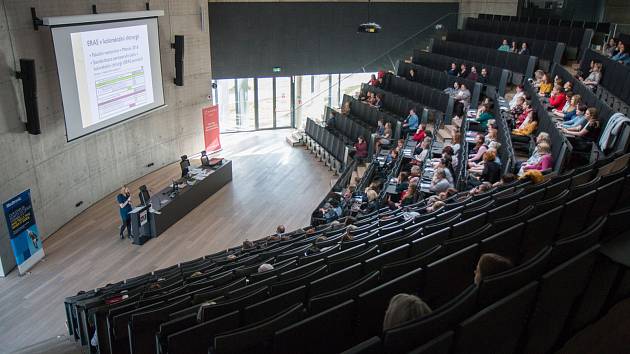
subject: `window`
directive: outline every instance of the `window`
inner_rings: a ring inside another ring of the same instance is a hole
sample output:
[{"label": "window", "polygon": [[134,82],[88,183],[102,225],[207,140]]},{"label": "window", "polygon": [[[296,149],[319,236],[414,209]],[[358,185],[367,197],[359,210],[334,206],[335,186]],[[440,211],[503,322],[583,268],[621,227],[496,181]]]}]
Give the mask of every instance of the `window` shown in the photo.
[{"label": "window", "polygon": [[221,132],[237,131],[236,122],[236,86],[235,88],[236,80],[232,79],[226,79],[224,80],[216,80],[217,86],[215,93],[215,101],[214,103],[219,105],[219,112],[220,128]]},{"label": "window", "polygon": [[291,77],[277,77],[276,80],[276,97],[275,95],[276,103],[276,128],[287,127],[291,126]]},{"label": "window", "polygon": [[258,100],[258,115],[259,129],[266,129],[273,128],[274,114],[274,106],[273,83],[273,78],[257,78]]},{"label": "window", "polygon": [[236,114],[236,130],[255,130],[255,104],[254,83],[254,79],[237,79]]}]

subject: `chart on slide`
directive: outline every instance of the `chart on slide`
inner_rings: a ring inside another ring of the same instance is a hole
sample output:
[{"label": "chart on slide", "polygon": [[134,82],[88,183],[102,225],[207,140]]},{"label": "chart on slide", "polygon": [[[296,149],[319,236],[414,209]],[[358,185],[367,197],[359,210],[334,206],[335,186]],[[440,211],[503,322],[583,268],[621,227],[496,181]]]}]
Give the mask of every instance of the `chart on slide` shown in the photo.
[{"label": "chart on slide", "polygon": [[147,104],[147,98],[145,82],[145,72],[144,67],[133,67],[125,70],[107,74],[102,77],[98,77],[95,82],[96,96],[98,106],[99,120],[105,120],[127,111],[131,108],[141,106]]},{"label": "chart on slide", "polygon": [[136,109],[154,103],[151,67],[148,39],[148,34],[146,25],[73,33],[71,36],[82,124],[84,128],[121,116]]}]

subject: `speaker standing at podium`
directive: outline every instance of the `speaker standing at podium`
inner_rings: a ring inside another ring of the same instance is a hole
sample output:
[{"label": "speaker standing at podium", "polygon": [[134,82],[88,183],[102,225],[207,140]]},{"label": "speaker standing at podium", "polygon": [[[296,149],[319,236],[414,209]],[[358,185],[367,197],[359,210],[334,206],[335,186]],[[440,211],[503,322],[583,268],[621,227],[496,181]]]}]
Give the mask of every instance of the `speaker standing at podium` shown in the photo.
[{"label": "speaker standing at podium", "polygon": [[123,232],[126,227],[128,238],[131,238],[131,221],[129,213],[132,209],[131,198],[129,190],[125,185],[121,189],[121,193],[117,195],[117,201],[119,205],[120,210],[120,215],[122,220],[122,224],[120,227],[120,238],[124,240]]}]

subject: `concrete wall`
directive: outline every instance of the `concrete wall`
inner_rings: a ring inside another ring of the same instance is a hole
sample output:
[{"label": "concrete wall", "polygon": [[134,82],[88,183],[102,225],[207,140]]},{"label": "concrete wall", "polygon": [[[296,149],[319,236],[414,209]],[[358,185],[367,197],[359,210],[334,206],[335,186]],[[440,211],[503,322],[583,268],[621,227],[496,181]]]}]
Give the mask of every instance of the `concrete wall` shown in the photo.
[{"label": "concrete wall", "polygon": [[[0,0],[0,161],[0,201],[4,201],[25,189],[31,188],[37,222],[43,236],[47,237],[83,210],[124,184],[176,160],[183,154],[192,154],[203,149],[201,108],[209,104],[210,64],[210,51],[206,2],[202,0]],[[163,9],[166,15],[159,19],[160,44],[166,108],[141,118],[129,121],[70,143],[66,142],[63,112],[50,31],[45,26],[34,32],[29,9],[35,7],[39,17],[63,15],[89,14],[94,3],[99,13],[144,10],[147,1],[152,9]],[[33,136],[24,132],[22,121],[24,117],[20,82],[14,78],[15,64],[21,58],[36,59],[39,105],[42,135]],[[175,87],[173,83],[174,67],[174,52],[169,46],[176,34],[185,36],[185,87]],[[4,216],[0,220],[0,275],[7,273],[16,265],[8,239]],[[204,16],[206,27],[202,32],[200,16]],[[112,200],[112,208],[118,207]]]}]

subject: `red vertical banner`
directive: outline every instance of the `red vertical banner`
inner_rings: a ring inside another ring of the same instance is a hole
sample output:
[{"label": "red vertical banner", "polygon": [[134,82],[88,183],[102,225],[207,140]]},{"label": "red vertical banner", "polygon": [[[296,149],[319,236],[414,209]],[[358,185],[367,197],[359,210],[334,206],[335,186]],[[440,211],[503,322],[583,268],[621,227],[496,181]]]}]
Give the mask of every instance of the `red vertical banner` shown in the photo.
[{"label": "red vertical banner", "polygon": [[218,105],[207,107],[202,109],[205,149],[208,154],[219,151],[221,150]]}]

